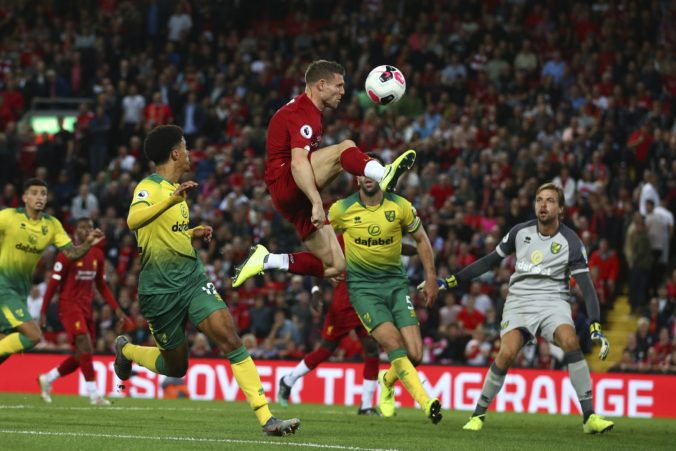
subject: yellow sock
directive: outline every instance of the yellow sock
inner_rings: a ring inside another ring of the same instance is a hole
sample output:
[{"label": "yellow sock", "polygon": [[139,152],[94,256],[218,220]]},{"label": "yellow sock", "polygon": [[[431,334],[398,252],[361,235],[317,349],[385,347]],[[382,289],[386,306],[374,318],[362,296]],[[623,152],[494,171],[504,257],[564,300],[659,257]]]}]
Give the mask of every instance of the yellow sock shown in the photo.
[{"label": "yellow sock", "polygon": [[0,356],[10,355],[20,351],[29,349],[33,347],[34,343],[25,336],[18,332],[9,334],[0,340]]},{"label": "yellow sock", "polygon": [[417,371],[408,358],[405,356],[393,360],[392,365],[399,379],[410,394],[420,406],[424,408],[429,398],[420,381]]},{"label": "yellow sock", "polygon": [[157,368],[156,362],[161,355],[160,350],[156,347],[140,346],[129,343],[122,348],[123,355],[128,359],[156,373],[160,373]]},{"label": "yellow sock", "polygon": [[388,387],[392,387],[398,379],[397,372],[392,365],[386,372],[383,378],[384,383]]},{"label": "yellow sock", "polygon": [[247,355],[245,359],[235,363],[231,361],[231,367],[236,380],[240,388],[245,395],[249,404],[262,427],[272,417],[260,378],[255,365],[251,357]]}]

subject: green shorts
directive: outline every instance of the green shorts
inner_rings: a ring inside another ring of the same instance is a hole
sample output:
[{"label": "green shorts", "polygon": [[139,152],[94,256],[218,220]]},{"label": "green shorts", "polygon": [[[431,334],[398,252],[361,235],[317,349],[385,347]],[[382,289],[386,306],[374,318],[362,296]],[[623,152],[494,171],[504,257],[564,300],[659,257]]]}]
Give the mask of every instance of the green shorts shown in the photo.
[{"label": "green shorts", "polygon": [[384,282],[379,281],[369,284],[359,282],[355,283],[348,282],[349,301],[357,313],[362,323],[369,333],[379,325],[385,322],[391,322],[399,329],[408,326],[419,324],[413,304],[409,294],[408,280],[393,280]]},{"label": "green shorts", "polygon": [[173,349],[181,345],[185,340],[185,328],[188,318],[193,325],[197,326],[213,312],[227,307],[215,287],[204,274],[200,274],[180,292],[151,295],[145,294],[139,294],[139,303],[141,312],[148,322],[150,330],[159,349],[166,350]]},{"label": "green shorts", "polygon": [[5,335],[15,330],[20,325],[33,319],[30,314],[27,307],[27,299],[23,299],[16,293],[12,291],[4,290],[0,292],[0,333],[5,334]]}]

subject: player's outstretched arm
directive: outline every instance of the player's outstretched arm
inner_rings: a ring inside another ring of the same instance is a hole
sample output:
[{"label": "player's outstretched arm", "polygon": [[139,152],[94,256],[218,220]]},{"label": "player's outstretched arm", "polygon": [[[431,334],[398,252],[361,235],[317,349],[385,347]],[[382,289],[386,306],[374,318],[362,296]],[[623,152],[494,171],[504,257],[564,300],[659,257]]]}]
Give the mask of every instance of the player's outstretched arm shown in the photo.
[{"label": "player's outstretched arm", "polygon": [[66,247],[62,249],[63,254],[70,260],[77,260],[84,256],[91,248],[101,242],[105,237],[104,233],[98,228],[90,232],[84,242],[78,245],[71,245]]},{"label": "player's outstretched arm", "polygon": [[305,150],[300,148],[292,148],[291,172],[295,182],[311,202],[312,206],[312,215],[311,220],[313,225],[319,229],[324,225],[326,218],[321,197],[316,184],[313,170]]},{"label": "player's outstretched arm", "polygon": [[[501,261],[503,257],[499,255],[495,250],[489,254],[483,257],[464,268],[456,274],[452,275],[445,279],[437,279],[437,284],[442,291],[457,286],[460,282],[470,281],[491,269]],[[419,291],[423,289],[425,285],[425,281],[418,286]]]},{"label": "player's outstretched arm", "polygon": [[438,294],[439,288],[435,282],[436,276],[436,272],[432,247],[428,237],[424,229],[421,225],[416,231],[411,234],[417,245],[417,250],[425,272],[425,280],[427,283],[422,290],[424,294],[426,307],[433,305]]},{"label": "player's outstretched arm", "polygon": [[138,230],[152,221],[166,210],[179,203],[185,200],[188,189],[198,186],[198,182],[188,181],[181,184],[171,196],[155,204],[149,205],[145,203],[137,203],[131,206],[127,220],[128,227],[132,230]]}]

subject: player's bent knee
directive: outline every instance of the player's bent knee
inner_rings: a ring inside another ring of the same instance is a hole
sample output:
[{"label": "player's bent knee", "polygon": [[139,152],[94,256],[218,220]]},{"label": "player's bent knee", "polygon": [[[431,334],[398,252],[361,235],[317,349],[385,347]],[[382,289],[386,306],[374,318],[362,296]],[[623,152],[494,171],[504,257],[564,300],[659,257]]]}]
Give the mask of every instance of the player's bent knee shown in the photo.
[{"label": "player's bent knee", "polygon": [[334,259],[333,265],[332,265],[335,271],[339,274],[341,274],[346,271],[346,261],[344,257],[339,257],[341,258]]},{"label": "player's bent knee", "polygon": [[563,339],[561,343],[561,347],[564,351],[565,352],[571,352],[576,350],[580,348],[579,343],[579,341],[577,335],[571,335],[573,336],[568,336]]},{"label": "player's bent knee", "polygon": [[346,150],[353,147],[357,147],[356,143],[352,140],[350,140],[348,139],[341,142],[339,146],[341,153]]}]

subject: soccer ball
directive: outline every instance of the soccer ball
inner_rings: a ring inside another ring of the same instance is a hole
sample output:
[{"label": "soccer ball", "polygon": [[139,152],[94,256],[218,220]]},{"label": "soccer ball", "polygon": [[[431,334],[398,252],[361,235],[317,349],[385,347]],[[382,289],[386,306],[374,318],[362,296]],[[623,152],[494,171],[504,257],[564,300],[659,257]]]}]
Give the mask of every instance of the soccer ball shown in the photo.
[{"label": "soccer ball", "polygon": [[365,90],[371,100],[375,103],[381,105],[385,105],[399,101],[404,94],[406,89],[406,82],[403,73],[395,67],[390,65],[383,65],[375,68],[368,74],[365,84]]}]

